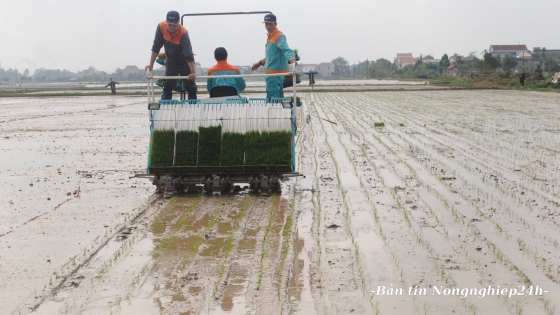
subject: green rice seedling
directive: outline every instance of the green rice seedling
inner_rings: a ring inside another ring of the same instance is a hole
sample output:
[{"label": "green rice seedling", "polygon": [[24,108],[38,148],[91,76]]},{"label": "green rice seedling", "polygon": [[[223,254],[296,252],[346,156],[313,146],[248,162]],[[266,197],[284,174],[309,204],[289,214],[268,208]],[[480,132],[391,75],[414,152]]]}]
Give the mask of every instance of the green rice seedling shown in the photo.
[{"label": "green rice seedling", "polygon": [[154,130],[152,134],[152,140],[151,138],[152,145],[150,153],[150,167],[159,166],[171,166],[173,163],[173,159],[175,140],[175,132],[172,130]]},{"label": "green rice seedling", "polygon": [[268,164],[273,165],[291,165],[291,146],[292,136],[291,132],[287,131],[275,131],[273,132],[269,132],[268,138],[269,140],[269,157]]},{"label": "green rice seedling", "polygon": [[219,126],[199,127],[198,157],[198,165],[203,166],[217,166],[219,162],[221,153],[221,144],[222,128],[220,124]]},{"label": "green rice seedling", "polygon": [[243,165],[244,159],[244,144],[245,138],[244,134],[235,132],[223,132],[222,135],[222,144],[220,161],[222,166],[238,166]]},{"label": "green rice seedling", "polygon": [[198,142],[199,133],[195,131],[178,131],[176,137],[176,157],[175,164],[178,166],[195,166],[197,162],[197,158]]},{"label": "green rice seedling", "polygon": [[385,126],[384,122],[375,122],[374,125],[376,127],[383,127]]},{"label": "green rice seedling", "polygon": [[245,165],[255,166],[267,164],[269,154],[268,137],[269,133],[267,132],[260,133],[259,131],[251,131],[245,134]]}]

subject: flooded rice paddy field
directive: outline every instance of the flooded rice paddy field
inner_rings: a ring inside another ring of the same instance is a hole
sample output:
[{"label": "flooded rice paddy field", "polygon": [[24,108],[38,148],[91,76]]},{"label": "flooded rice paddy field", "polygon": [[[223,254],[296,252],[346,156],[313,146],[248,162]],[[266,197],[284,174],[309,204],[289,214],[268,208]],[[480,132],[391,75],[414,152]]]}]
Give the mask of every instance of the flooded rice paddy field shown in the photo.
[{"label": "flooded rice paddy field", "polygon": [[145,168],[149,121],[144,99],[126,97],[1,99],[0,176],[0,301],[3,314],[442,314],[560,314],[560,183],[560,94],[513,91],[424,91],[396,92],[304,93],[299,122],[311,117],[309,124],[301,124],[298,146],[298,168],[306,177],[284,182],[282,194],[265,197],[250,195],[211,196],[192,194],[166,199],[156,195],[148,179],[130,178],[132,171]]}]

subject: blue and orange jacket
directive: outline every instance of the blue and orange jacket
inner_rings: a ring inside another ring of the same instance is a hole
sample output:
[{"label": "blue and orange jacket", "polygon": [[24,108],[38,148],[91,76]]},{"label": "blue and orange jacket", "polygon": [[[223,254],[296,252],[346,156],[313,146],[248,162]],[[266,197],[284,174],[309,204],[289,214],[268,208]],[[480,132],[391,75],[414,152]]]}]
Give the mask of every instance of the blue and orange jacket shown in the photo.
[{"label": "blue and orange jacket", "polygon": [[[209,93],[214,87],[225,86],[231,86],[236,89],[238,94],[244,90],[246,86],[245,80],[242,78],[207,78],[207,89]],[[208,70],[208,75],[239,75],[240,73],[238,68],[229,64],[226,60],[222,60]]]},{"label": "blue and orange jacket", "polygon": [[265,69],[265,73],[280,73],[289,72],[288,61],[295,60],[295,56],[294,52],[290,49],[287,42],[286,37],[280,30],[276,29],[272,32],[267,34],[267,40],[265,52],[265,59],[261,59],[261,65],[264,65]]},{"label": "blue and orange jacket", "polygon": [[166,58],[167,64],[174,65],[181,65],[187,62],[194,62],[194,56],[188,32],[184,26],[180,25],[173,37],[167,28],[167,23],[164,21],[159,23],[158,28],[157,26],[155,37],[152,48],[152,52],[159,53],[162,46],[165,48]]}]

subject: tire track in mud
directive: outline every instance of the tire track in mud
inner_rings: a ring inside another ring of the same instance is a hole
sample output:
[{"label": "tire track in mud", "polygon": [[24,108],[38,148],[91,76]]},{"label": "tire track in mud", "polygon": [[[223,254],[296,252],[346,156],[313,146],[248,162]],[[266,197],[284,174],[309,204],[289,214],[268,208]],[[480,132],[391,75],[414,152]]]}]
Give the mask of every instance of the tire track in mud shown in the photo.
[{"label": "tire track in mud", "polygon": [[185,312],[201,312],[204,307],[205,301],[211,297],[218,274],[220,257],[226,244],[227,230],[235,220],[245,202],[241,196],[222,196],[221,198],[203,197],[203,204],[195,209],[196,214],[179,223],[178,233],[162,236],[160,245],[169,242],[169,247],[164,250],[149,276],[152,282],[156,283],[159,287],[153,295],[153,299],[157,302],[162,312],[173,314]]},{"label": "tire track in mud", "polygon": [[250,196],[251,200],[251,206],[245,211],[245,215],[242,216],[238,226],[239,230],[235,231],[231,231],[232,243],[232,248],[230,257],[225,259],[227,264],[224,268],[224,277],[218,279],[214,285],[219,284],[218,290],[214,295],[214,300],[208,299],[206,303],[205,308],[209,314],[216,312],[233,310],[237,312],[241,309],[248,311],[249,307],[245,295],[248,288],[248,283],[249,271],[246,264],[255,259],[253,255],[256,249],[256,231],[261,225],[261,220],[269,205],[265,199],[254,196]]},{"label": "tire track in mud", "polygon": [[[492,247],[496,246],[493,244],[497,242],[495,242],[493,243],[488,244],[489,247],[494,250],[495,253],[496,249]],[[387,137],[388,142],[389,141],[393,141],[398,140],[393,137]],[[545,308],[549,309],[550,311],[550,305],[546,305],[547,303],[545,302]],[[438,178],[436,174],[432,174],[433,177]],[[427,147],[427,145],[425,143],[423,147]],[[519,262],[518,258],[514,261]],[[360,115],[363,115],[363,112],[360,112]],[[541,281],[540,281],[536,283],[544,283]],[[435,158],[433,159],[438,159],[434,157],[436,156],[431,156]],[[384,135],[384,133],[380,133],[382,134],[383,137]],[[393,131],[398,133],[398,129],[397,131]],[[516,270],[518,268],[514,266]],[[546,282],[546,281],[544,282],[545,284]],[[452,169],[454,169],[453,167]],[[498,243],[500,243],[499,241]],[[500,255],[502,255],[501,253]],[[525,270],[524,268],[523,270]],[[522,281],[521,283],[523,283]]]},{"label": "tire track in mud", "polygon": [[[294,240],[292,244],[292,261],[290,279],[287,294],[289,313],[298,314],[325,313],[325,301],[321,287],[317,291],[316,284],[322,277],[320,253],[323,251],[320,237],[321,225],[320,191],[318,187],[316,175],[318,166],[317,157],[317,148],[312,127],[306,122],[302,129],[298,143],[298,170],[306,176],[305,180],[296,179],[294,204],[296,220]],[[300,122],[311,113],[309,107],[305,105],[299,113],[303,113]],[[314,102],[313,94],[305,94],[304,99],[307,103]]]}]

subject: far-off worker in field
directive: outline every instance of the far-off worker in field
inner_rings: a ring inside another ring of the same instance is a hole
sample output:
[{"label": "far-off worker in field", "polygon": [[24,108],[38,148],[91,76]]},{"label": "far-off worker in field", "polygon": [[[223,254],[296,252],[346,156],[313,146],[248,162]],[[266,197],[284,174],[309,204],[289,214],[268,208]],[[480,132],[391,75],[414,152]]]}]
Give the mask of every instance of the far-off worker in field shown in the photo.
[{"label": "far-off worker in field", "polygon": [[[265,66],[265,74],[280,73],[289,73],[290,71],[288,65],[290,63],[297,65],[294,52],[290,49],[286,40],[286,36],[277,28],[276,16],[272,14],[267,14],[264,18],[265,27],[268,32],[267,37],[267,42],[265,46],[265,58],[256,63],[252,66],[252,70],[255,71],[261,66]],[[283,88],[284,76],[276,76],[274,77],[266,77],[266,86],[267,98],[278,98],[283,97]]]},{"label": "far-off worker in field", "polygon": [[[164,47],[166,55],[165,65],[166,64],[165,76],[188,76],[188,80],[183,80],[183,88],[188,92],[188,99],[196,99],[197,87],[195,81],[196,77],[195,62],[191,44],[188,32],[180,23],[180,14],[176,11],[169,11],[166,16],[166,20],[159,23],[157,27],[149,65],[144,69],[152,71],[155,61],[162,46]],[[176,86],[177,80],[167,79],[166,78],[161,96],[161,100],[172,99],[172,89]]]},{"label": "far-off worker in field", "polygon": [[[227,61],[228,54],[225,48],[219,47],[215,49],[214,54],[217,64],[210,68],[207,75],[239,75],[240,71],[237,67],[230,65]],[[222,87],[227,86],[235,88],[237,92],[236,94],[238,95],[245,89],[246,85],[245,80],[240,77],[238,78],[207,78],[207,90],[212,94],[212,89],[218,87]]]},{"label": "far-off worker in field", "polygon": [[524,70],[523,73],[519,75],[520,86],[521,85],[523,88],[525,80],[526,76],[526,74]]},{"label": "far-off worker in field", "polygon": [[112,94],[116,94],[116,84],[120,84],[119,83],[112,80],[112,78],[110,78],[110,82],[105,86],[106,88],[110,86]]}]

